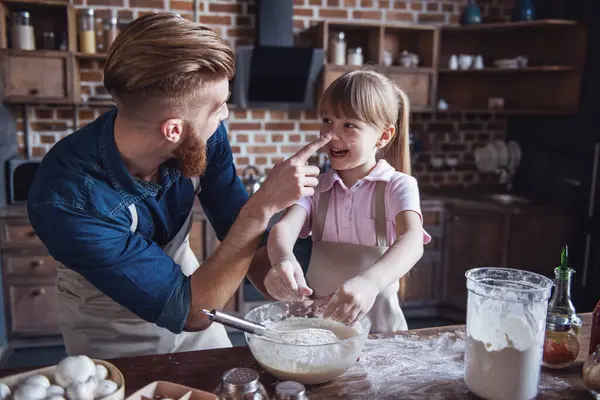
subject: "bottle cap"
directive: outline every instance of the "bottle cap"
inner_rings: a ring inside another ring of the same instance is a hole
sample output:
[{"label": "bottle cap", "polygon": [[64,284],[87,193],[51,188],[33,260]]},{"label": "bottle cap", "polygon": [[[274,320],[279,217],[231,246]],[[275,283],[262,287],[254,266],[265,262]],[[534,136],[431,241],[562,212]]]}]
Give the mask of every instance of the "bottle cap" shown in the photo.
[{"label": "bottle cap", "polygon": [[227,391],[232,392],[251,392],[257,389],[259,377],[258,373],[252,369],[240,367],[241,368],[234,368],[226,371],[222,376],[222,382]]},{"label": "bottle cap", "polygon": [[275,389],[276,393],[276,400],[303,400],[307,399],[306,394],[306,390],[304,386],[300,383],[293,381],[285,381],[277,384]]}]

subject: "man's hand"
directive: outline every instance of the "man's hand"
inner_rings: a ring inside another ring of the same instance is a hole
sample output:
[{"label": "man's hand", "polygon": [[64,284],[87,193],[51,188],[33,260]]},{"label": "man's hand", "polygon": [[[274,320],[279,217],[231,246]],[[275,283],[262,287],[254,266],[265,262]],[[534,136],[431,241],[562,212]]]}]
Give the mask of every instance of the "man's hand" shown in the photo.
[{"label": "man's hand", "polygon": [[302,268],[296,260],[285,260],[277,265],[273,266],[267,274],[264,283],[269,294],[278,300],[303,300],[314,292],[307,285]]},{"label": "man's hand", "polygon": [[374,284],[364,277],[359,275],[346,281],[334,294],[327,306],[323,315],[325,319],[330,317],[342,323],[352,324],[359,320],[364,315],[368,313],[372,307],[379,292]]},{"label": "man's hand", "polygon": [[281,163],[276,164],[270,172],[258,191],[250,199],[258,202],[264,207],[268,207],[273,214],[285,209],[301,198],[313,195],[315,186],[319,183],[317,177],[320,172],[319,167],[306,165],[308,159],[319,149],[328,143],[332,139],[330,135],[322,136],[307,145],[297,153]]}]

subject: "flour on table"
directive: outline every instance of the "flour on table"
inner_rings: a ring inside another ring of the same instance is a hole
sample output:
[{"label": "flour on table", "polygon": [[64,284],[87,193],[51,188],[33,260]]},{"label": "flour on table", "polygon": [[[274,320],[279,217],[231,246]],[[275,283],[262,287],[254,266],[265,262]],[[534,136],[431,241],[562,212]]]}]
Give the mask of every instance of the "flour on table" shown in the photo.
[{"label": "flour on table", "polygon": [[[309,387],[309,392],[320,398],[330,398],[360,400],[373,399],[433,400],[440,399],[473,399],[472,395],[464,382],[464,365],[465,335],[464,331],[448,332],[426,336],[419,336],[408,332],[402,335],[386,338],[381,336],[368,339],[359,360],[345,374],[328,384],[317,387]],[[569,388],[570,384],[566,379],[542,374],[539,389],[544,399],[563,399],[565,394],[559,391]]]}]

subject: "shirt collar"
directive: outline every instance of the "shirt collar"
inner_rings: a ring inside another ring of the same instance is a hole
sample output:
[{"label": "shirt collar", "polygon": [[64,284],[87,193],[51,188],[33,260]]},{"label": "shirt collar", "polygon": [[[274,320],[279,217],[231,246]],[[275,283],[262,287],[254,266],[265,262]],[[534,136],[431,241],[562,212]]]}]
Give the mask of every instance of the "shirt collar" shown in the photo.
[{"label": "shirt collar", "polygon": [[[361,180],[374,182],[377,181],[389,182],[392,178],[395,172],[394,168],[386,161],[382,159],[383,160],[378,161],[375,167]],[[319,187],[319,192],[325,192],[331,190],[335,183],[337,182],[345,188],[345,185],[342,180],[337,171],[333,169],[330,169],[322,176]]]},{"label": "shirt collar", "polygon": [[149,196],[156,196],[160,189],[166,190],[173,182],[179,178],[180,172],[175,166],[174,160],[169,160],[161,165],[159,171],[161,178],[161,186],[153,183],[141,181],[134,178],[125,166],[115,142],[114,133],[114,124],[117,114],[117,110],[113,109],[97,120],[96,123],[100,124],[99,144],[102,161],[108,177],[112,185],[119,193],[125,197],[135,197],[139,199]]}]

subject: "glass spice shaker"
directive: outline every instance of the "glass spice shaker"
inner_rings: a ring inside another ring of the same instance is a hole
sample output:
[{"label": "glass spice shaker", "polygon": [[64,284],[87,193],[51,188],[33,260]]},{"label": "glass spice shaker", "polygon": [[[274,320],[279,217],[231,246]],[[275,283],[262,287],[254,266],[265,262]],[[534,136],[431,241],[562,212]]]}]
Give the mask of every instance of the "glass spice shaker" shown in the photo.
[{"label": "glass spice shaker", "polygon": [[596,399],[600,400],[600,344],[596,349],[594,353],[590,354],[588,358],[584,363],[583,368],[583,379],[585,384],[587,388],[590,392]]},{"label": "glass spice shaker", "polygon": [[96,39],[95,26],[94,9],[84,9],[80,15],[79,24],[79,45],[81,53],[92,54],[96,54]]},{"label": "glass spice shaker", "polygon": [[268,400],[268,396],[264,387],[260,382],[258,373],[254,369],[240,367],[231,369],[223,373],[221,382],[213,393],[218,396],[220,400]]},{"label": "glass spice shaker", "polygon": [[566,368],[575,362],[578,356],[580,348],[579,340],[577,334],[573,329],[569,318],[561,316],[548,316],[546,323],[546,327],[542,360],[542,365],[549,368],[558,369]]},{"label": "glass spice shaker", "polygon": [[276,393],[275,396],[275,400],[308,400],[306,392],[305,386],[298,382],[292,381],[285,381],[277,384],[275,388]]}]

